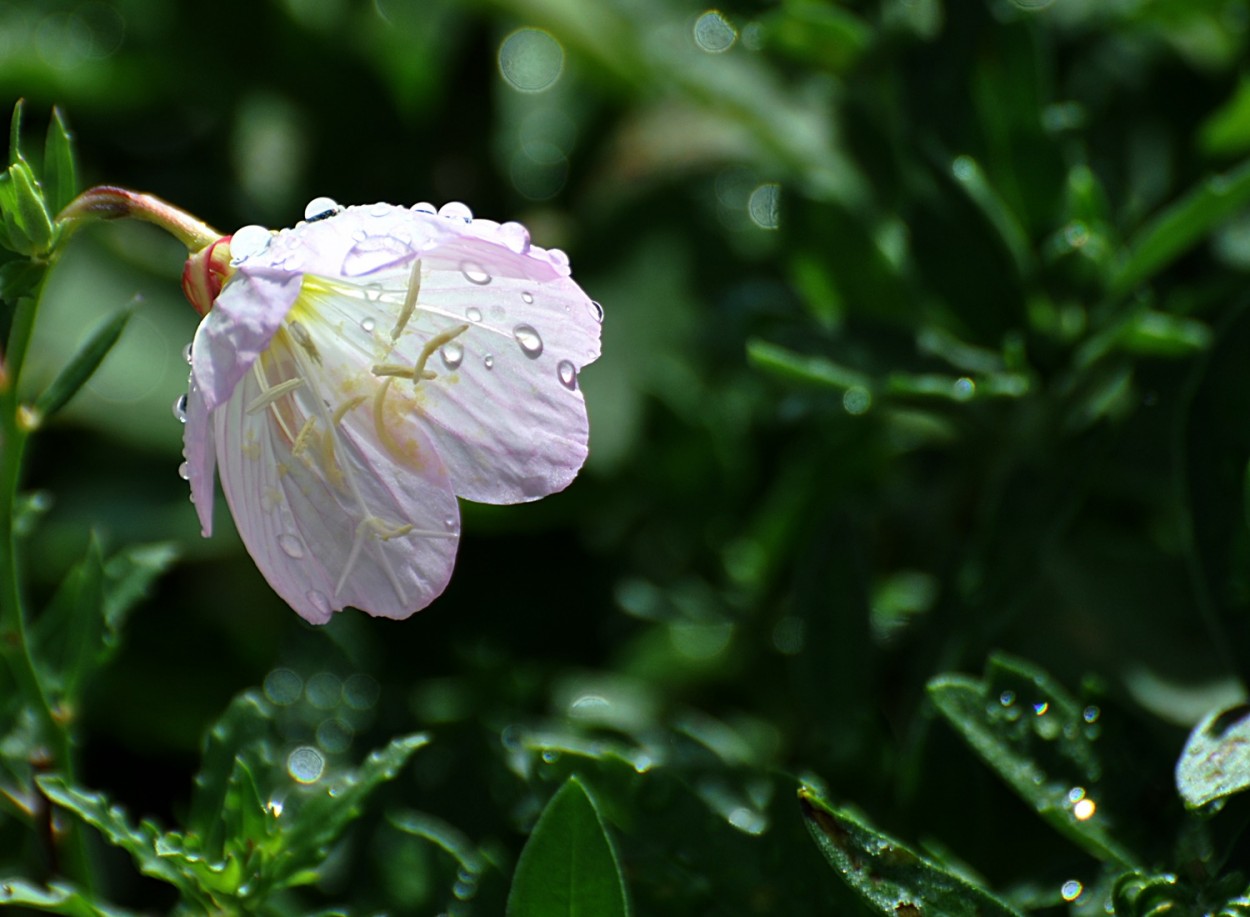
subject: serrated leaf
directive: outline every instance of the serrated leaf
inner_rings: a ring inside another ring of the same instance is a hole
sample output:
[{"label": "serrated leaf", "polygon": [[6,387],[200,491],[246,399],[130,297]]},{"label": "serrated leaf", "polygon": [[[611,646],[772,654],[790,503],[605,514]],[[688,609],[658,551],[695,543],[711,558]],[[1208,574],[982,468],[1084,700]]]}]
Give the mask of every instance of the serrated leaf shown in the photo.
[{"label": "serrated leaf", "polygon": [[105,584],[104,589],[103,617],[110,636],[116,640],[130,611],[148,596],[152,583],[171,567],[178,557],[177,546],[168,541],[127,547],[108,559],[104,565]]},{"label": "serrated leaf", "polygon": [[550,800],[530,835],[518,861],[507,905],[507,917],[615,917],[630,914],[625,888],[618,861],[594,800],[576,776],[571,776]]},{"label": "serrated leaf", "polygon": [[1250,160],[1229,172],[1210,176],[1200,185],[1159,214],[1136,233],[1111,281],[1111,292],[1118,295],[1126,293],[1147,280],[1195,245],[1221,223],[1233,216],[1250,202]]},{"label": "serrated leaf", "polygon": [[69,917],[131,917],[135,913],[111,906],[106,906],[93,900],[70,884],[63,882],[53,882],[46,886],[40,886],[20,878],[0,878],[0,906],[18,906],[34,910],[65,915]]},{"label": "serrated leaf", "polygon": [[77,177],[72,135],[59,108],[54,106],[46,137],[44,155],[42,182],[50,212],[55,216],[77,195]]},{"label": "serrated leaf", "polygon": [[116,343],[134,311],[132,306],[119,311],[98,326],[49,386],[36,400],[35,409],[43,417],[50,417],[63,407],[81,388],[90,378]]},{"label": "serrated leaf", "polygon": [[918,854],[894,838],[877,830],[862,819],[843,809],[835,808],[809,788],[803,786],[797,793],[807,826],[818,847],[845,882],[876,910],[894,917],[902,915],[941,914],[947,917],[1019,917],[1019,913],[986,890],[971,883],[940,865]]},{"label": "serrated leaf", "polygon": [[393,739],[388,745],[371,753],[360,767],[329,775],[307,790],[308,795],[293,794],[287,802],[282,819],[282,830],[285,843],[283,874],[277,881],[287,885],[304,884],[317,878],[314,869],[326,857],[330,845],[339,838],[348,824],[359,816],[369,795],[381,785],[393,779],[416,751],[430,742],[427,734],[418,733]]},{"label": "serrated leaf", "polygon": [[1192,730],[1176,766],[1175,777],[1178,790],[1187,807],[1195,809],[1250,788],[1250,704],[1244,703],[1210,713]]},{"label": "serrated leaf", "polygon": [[124,850],[130,854],[140,872],[163,881],[178,888],[186,897],[203,902],[203,897],[195,885],[172,863],[158,853],[159,829],[149,821],[142,821],[137,827],[131,824],[125,812],[120,806],[112,805],[104,794],[70,786],[58,775],[41,775],[35,779],[39,787],[52,802],[70,812],[95,829],[111,844]]},{"label": "serrated leaf", "polygon": [[1102,769],[1082,706],[1038,667],[1002,654],[990,658],[982,681],[957,674],[938,676],[929,682],[928,691],[938,710],[983,760],[1002,777],[1013,790],[1055,828],[1100,859],[1135,869],[1135,857],[1112,837],[1108,814],[1099,807],[1102,802],[1098,788]]},{"label": "serrated leaf", "polygon": [[207,732],[203,743],[201,768],[194,781],[194,787],[187,823],[188,831],[200,837],[204,850],[217,859],[224,855],[226,824],[221,817],[235,761],[241,754],[255,754],[254,749],[262,744],[271,732],[272,708],[257,692],[249,691],[235,697],[225,712]]}]

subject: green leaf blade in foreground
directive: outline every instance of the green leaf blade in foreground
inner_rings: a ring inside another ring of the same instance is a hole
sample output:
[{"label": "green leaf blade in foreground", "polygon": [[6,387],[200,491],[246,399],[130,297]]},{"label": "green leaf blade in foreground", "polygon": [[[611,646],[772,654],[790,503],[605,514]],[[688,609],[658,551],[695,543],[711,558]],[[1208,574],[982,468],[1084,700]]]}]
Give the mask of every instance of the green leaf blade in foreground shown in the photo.
[{"label": "green leaf blade in foreground", "polygon": [[1186,806],[1192,810],[1243,791],[1250,787],[1250,705],[1242,703],[1227,709],[1214,711],[1195,726],[1176,765],[1175,775],[1177,788]]},{"label": "green leaf blade in foreground", "polygon": [[929,681],[928,692],[939,712],[988,766],[995,770],[1006,783],[1048,823],[1097,858],[1130,870],[1138,868],[1137,858],[1111,835],[1111,819],[1103,806],[1101,784],[1103,767],[1093,746],[1091,726],[1081,705],[1045,672],[1021,660],[999,654],[990,658],[982,680],[960,675],[941,675]]},{"label": "green leaf blade in foreground", "polygon": [[880,832],[855,815],[832,806],[807,787],[800,787],[798,796],[806,824],[817,845],[843,880],[873,908],[892,917],[903,915],[940,914],[957,917],[1021,917],[1018,912],[986,890],[974,885],[938,864],[921,856],[892,837]]},{"label": "green leaf blade in foreground", "polygon": [[26,880],[17,878],[0,878],[0,906],[14,906],[42,912],[60,914],[69,917],[131,917],[132,912],[100,904],[65,882],[54,882],[46,887],[39,886]]},{"label": "green leaf blade in foreground", "polygon": [[133,308],[125,308],[113,315],[98,327],[44,392],[40,395],[35,404],[36,411],[43,417],[50,417],[66,405],[90,378],[116,343],[133,312]]},{"label": "green leaf blade in foreground", "polygon": [[569,778],[546,806],[520,856],[508,900],[507,917],[625,917],[630,913],[620,866],[595,803],[577,776]]}]

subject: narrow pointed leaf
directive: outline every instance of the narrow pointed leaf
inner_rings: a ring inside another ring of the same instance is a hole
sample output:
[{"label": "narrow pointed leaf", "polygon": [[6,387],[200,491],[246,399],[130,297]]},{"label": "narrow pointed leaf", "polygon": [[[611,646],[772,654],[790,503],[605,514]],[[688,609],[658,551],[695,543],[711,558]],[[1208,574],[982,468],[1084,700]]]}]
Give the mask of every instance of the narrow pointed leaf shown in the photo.
[{"label": "narrow pointed leaf", "polygon": [[178,559],[177,548],[171,542],[129,546],[108,559],[104,566],[105,581],[103,607],[103,616],[111,643],[115,646],[127,616],[149,594],[151,585]]},{"label": "narrow pointed leaf", "polygon": [[103,595],[104,565],[99,541],[93,532],[84,556],[66,575],[48,607],[39,618],[33,630],[39,657],[57,678],[66,696],[74,698],[85,680],[96,668],[104,643]]},{"label": "narrow pointed leaf", "polygon": [[846,883],[877,911],[896,917],[900,915],[940,914],[953,917],[1019,917],[1019,913],[986,890],[972,884],[939,864],[921,856],[894,838],[881,832],[849,812],[832,806],[806,786],[797,793],[806,824],[818,847]]},{"label": "narrow pointed leaf", "polygon": [[22,122],[24,111],[25,99],[20,99],[15,103],[10,125],[10,141],[9,160],[11,164],[16,163],[23,160],[20,143]]},{"label": "narrow pointed leaf", "polygon": [[131,917],[132,912],[100,904],[66,882],[54,882],[46,886],[40,886],[20,878],[0,878],[0,907],[14,906],[42,912],[60,914],[69,917]]},{"label": "narrow pointed leaf", "polygon": [[[30,167],[24,161],[9,166],[13,192],[12,213],[6,213],[6,222],[10,227],[10,233],[19,253],[26,255],[43,256],[50,250],[53,237],[53,227],[41,189]],[[8,224],[10,216],[15,222]]]},{"label": "narrow pointed leaf", "polygon": [[77,178],[72,136],[60,110],[54,106],[46,138],[42,182],[50,212],[55,215],[61,211],[77,194]]},{"label": "narrow pointed leaf", "polygon": [[268,737],[271,727],[272,710],[267,702],[253,690],[236,697],[224,713],[206,734],[203,745],[201,770],[196,777],[187,823],[188,831],[200,837],[203,849],[211,856],[219,857],[223,854],[226,828],[222,815],[234,761],[246,754]]},{"label": "narrow pointed leaf", "polygon": [[[1023,661],[1002,655],[991,657],[982,681],[960,675],[941,675],[929,681],[928,692],[940,713],[991,768],[1048,823],[1099,859],[1134,869],[1137,859],[1113,837],[1111,819],[1104,806],[1100,783],[1103,768],[1093,743],[1095,729],[1081,705],[1043,671]],[[1090,708],[1091,720],[1097,712]]]},{"label": "narrow pointed leaf", "polygon": [[97,328],[47,389],[38,398],[35,405],[37,412],[45,418],[51,416],[64,407],[91,377],[115,344],[133,313],[133,308],[126,308],[116,313]]},{"label": "narrow pointed leaf", "polygon": [[1204,238],[1221,223],[1233,216],[1250,203],[1250,160],[1229,172],[1211,176],[1144,226],[1132,239],[1121,263],[1111,280],[1111,291],[1118,295],[1126,293],[1149,279]]},{"label": "narrow pointed leaf", "polygon": [[577,777],[569,778],[545,808],[520,856],[508,900],[507,917],[618,917],[629,914],[624,883],[616,856],[594,801]]}]

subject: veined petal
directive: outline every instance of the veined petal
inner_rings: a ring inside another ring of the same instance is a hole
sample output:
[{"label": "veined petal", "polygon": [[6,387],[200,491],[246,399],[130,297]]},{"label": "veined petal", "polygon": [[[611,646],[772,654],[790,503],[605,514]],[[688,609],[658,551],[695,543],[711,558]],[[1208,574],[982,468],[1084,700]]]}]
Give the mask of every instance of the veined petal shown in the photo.
[{"label": "veined petal", "polygon": [[276,334],[268,351],[246,372],[229,401],[215,414],[217,450],[223,487],[242,539],[263,574],[278,594],[311,623],[325,623],[333,612],[350,604],[378,617],[404,618],[427,605],[444,590],[452,571],[459,533],[458,506],[444,467],[429,441],[417,429],[406,442],[414,460],[403,464],[370,439],[356,435],[347,419],[354,411],[369,413],[373,404],[361,396],[331,407],[326,403],[334,394],[317,362],[285,327]]},{"label": "veined petal", "polygon": [[207,411],[212,411],[227,400],[240,380],[267,346],[299,294],[303,279],[302,274],[265,267],[245,267],[240,268],[229,280],[197,331],[192,360],[192,374],[202,393]]}]

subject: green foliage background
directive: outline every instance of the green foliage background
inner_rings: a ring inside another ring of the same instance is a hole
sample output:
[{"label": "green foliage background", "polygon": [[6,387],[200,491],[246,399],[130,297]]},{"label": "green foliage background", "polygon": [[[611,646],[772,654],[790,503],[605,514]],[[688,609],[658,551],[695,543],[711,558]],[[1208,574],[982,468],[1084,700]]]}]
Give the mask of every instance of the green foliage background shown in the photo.
[{"label": "green foliage background", "polygon": [[[107,555],[128,544],[175,540],[183,559],[130,618],[114,661],[91,682],[79,716],[83,782],[168,827],[186,815],[203,732],[243,688],[261,685],[274,711],[277,773],[290,746],[319,743],[332,769],[417,729],[430,737],[305,893],[308,907],[350,902],[353,913],[502,913],[518,852],[547,801],[570,773],[593,790],[637,914],[873,913],[831,869],[803,825],[830,826],[794,796],[801,781],[1023,909],[1099,913],[1120,869],[1178,872],[1208,906],[1245,891],[1245,881],[1212,885],[1247,853],[1232,840],[1246,815],[1234,804],[1211,820],[1185,813],[1172,778],[1189,727],[1240,697],[1250,664],[1250,590],[1245,481],[1250,445],[1250,85],[1244,77],[1250,5],[1239,0],[745,2],[708,10],[679,0],[261,0],[176,4],[140,0],[26,1],[0,6],[0,97],[26,97],[32,126],[57,103],[75,130],[83,179],[157,193],[226,232],[248,223],[292,225],[314,195],[354,202],[466,201],[479,216],[524,221],[540,245],[568,250],[577,280],[604,305],[603,358],[582,375],[592,422],[591,462],[569,491],[529,507],[467,507],[457,574],[442,600],[402,625],[345,612],[322,630],[303,625],[267,588],[227,526],[204,542],[177,471],[182,434],[168,407],[183,389],[194,314],[179,295],[180,247],[147,226],[103,225],[77,237],[53,276],[31,350],[29,373],[47,381],[103,317],[142,297],[117,349],[36,446],[29,483],[55,501],[29,542],[36,599],[48,601],[95,531]],[[947,672],[979,676],[998,650],[1048,671],[1097,725],[1100,842],[1069,832],[991,772],[939,715],[925,686]],[[501,47],[517,28],[544,29],[563,54],[559,78],[543,92],[519,92],[501,74]],[[127,907],[170,907],[170,895],[101,843],[107,896]],[[38,859],[25,827],[0,819],[0,873]],[[1069,879],[1088,889],[1072,905],[1060,893]]]}]

